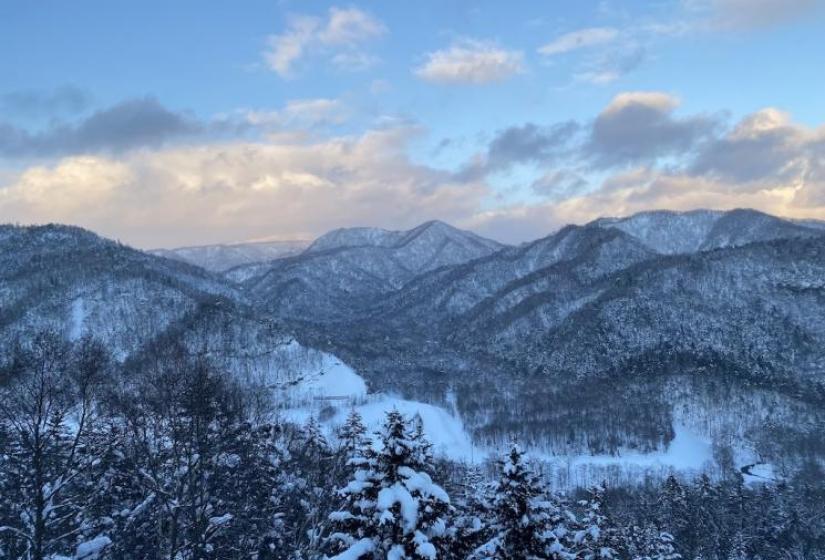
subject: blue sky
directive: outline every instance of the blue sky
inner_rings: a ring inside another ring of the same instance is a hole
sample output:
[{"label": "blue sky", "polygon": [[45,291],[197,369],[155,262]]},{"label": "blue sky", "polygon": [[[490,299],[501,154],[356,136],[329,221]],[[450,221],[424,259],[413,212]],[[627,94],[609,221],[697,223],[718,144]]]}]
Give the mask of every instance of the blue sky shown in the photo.
[{"label": "blue sky", "polygon": [[661,207],[672,208],[751,206],[782,215],[825,218],[825,139],[821,93],[825,88],[825,12],[819,0],[664,0],[652,2],[362,2],[354,3],[251,1],[237,3],[181,1],[170,2],[2,2],[0,16],[0,220],[26,223],[53,221],[75,223],[140,246],[167,246],[271,237],[311,237],[340,226],[408,227],[434,217],[508,241],[537,237],[567,223]]}]

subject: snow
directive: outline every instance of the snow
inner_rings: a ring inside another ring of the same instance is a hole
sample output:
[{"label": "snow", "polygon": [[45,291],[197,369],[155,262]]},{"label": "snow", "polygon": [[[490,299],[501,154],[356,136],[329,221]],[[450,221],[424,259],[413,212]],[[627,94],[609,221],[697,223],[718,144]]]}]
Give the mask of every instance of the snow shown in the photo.
[{"label": "snow", "polygon": [[366,538],[356,541],[356,542],[345,551],[337,555],[330,558],[329,560],[357,560],[364,555],[374,550],[374,545],[373,540]]},{"label": "snow", "polygon": [[231,513],[227,513],[220,516],[211,517],[209,520],[209,524],[213,526],[222,526],[226,525],[230,523],[234,517]]},{"label": "snow", "polygon": [[77,546],[75,557],[78,560],[94,560],[98,559],[105,549],[111,545],[112,543],[111,539],[105,536],[99,536],[91,540],[84,542]]},{"label": "snow", "polygon": [[379,510],[383,510],[380,519],[390,521],[393,519],[392,508],[398,503],[405,533],[409,533],[413,531],[417,525],[418,521],[418,501],[414,499],[407,488],[402,483],[398,482],[391,486],[380,490],[377,499],[377,506]]},{"label": "snow", "polygon": [[615,465],[642,467],[650,467],[663,466],[682,471],[697,471],[702,469],[708,462],[713,460],[712,444],[707,440],[692,432],[683,425],[674,424],[675,437],[665,450],[652,453],[641,453],[633,452],[620,455],[580,455],[567,458],[569,463],[574,466],[585,464],[606,466]]},{"label": "snow", "polygon": [[[332,435],[337,427],[343,424],[350,410],[355,409],[360,415],[370,434],[380,429],[387,411],[396,410],[408,417],[418,414],[422,420],[425,435],[433,445],[434,453],[464,461],[471,461],[475,458],[476,450],[459,417],[441,407],[381,393],[368,394],[364,379],[334,355],[324,353],[318,366],[311,367],[301,375],[303,381],[289,389],[288,408],[281,411],[285,419],[301,424],[305,423],[312,417],[319,419],[327,434]],[[321,409],[335,408],[331,415],[319,418]]]},{"label": "snow", "polygon": [[367,387],[364,379],[335,356],[327,353],[322,353],[321,362],[316,371],[311,372],[301,386],[302,390],[318,397],[346,397],[353,398],[362,397],[367,394]]},{"label": "snow", "polygon": [[[302,374],[302,381],[290,390],[290,404],[280,412],[285,419],[303,425],[312,418],[318,419],[327,436],[333,437],[337,428],[343,424],[350,409],[359,412],[369,434],[375,434],[380,428],[388,411],[395,410],[408,417],[421,416],[425,435],[433,445],[433,451],[436,455],[463,462],[480,463],[493,454],[498,455],[501,450],[475,446],[454,405],[450,410],[434,405],[382,393],[368,393],[366,384],[359,374],[332,354],[323,354],[319,363]],[[666,448],[649,454],[628,450],[617,455],[557,454],[550,449],[528,449],[530,458],[547,464],[551,471],[574,473],[568,480],[582,482],[590,476],[604,476],[604,471],[617,469],[629,478],[640,478],[646,473],[659,474],[675,470],[687,474],[701,472],[714,462],[711,439],[677,421],[673,426],[675,437]],[[772,477],[770,465],[755,465],[753,474],[745,473],[747,481],[758,482]],[[749,457],[737,457],[737,464],[756,463]]]},{"label": "snow", "polygon": [[416,546],[416,552],[422,557],[431,560],[436,560],[437,554],[435,547],[432,543],[430,543],[424,534],[417,530],[414,539]]},{"label": "snow", "polygon": [[405,478],[405,487],[412,491],[418,491],[421,495],[429,497],[431,496],[441,501],[446,503],[450,502],[449,496],[440,486],[434,483],[428,474],[422,472],[418,472],[406,466],[398,469],[399,474]]},{"label": "snow", "polygon": [[766,463],[756,463],[758,464],[745,465],[741,467],[741,471],[746,484],[760,484],[777,480],[777,475],[773,465]]},{"label": "snow", "polygon": [[317,418],[322,406],[335,406],[335,414],[321,422],[328,435],[332,435],[335,428],[343,423],[350,409],[354,409],[360,414],[368,432],[372,434],[378,430],[384,421],[386,412],[397,410],[409,418],[417,414],[422,418],[424,433],[433,446],[433,453],[461,461],[471,461],[483,459],[478,453],[469,435],[464,429],[462,421],[443,408],[417,401],[407,400],[379,393],[366,396],[359,392],[359,398],[350,398],[340,401],[316,401],[297,408],[291,408],[283,411],[283,416],[287,419],[300,424],[305,424],[312,416]]}]

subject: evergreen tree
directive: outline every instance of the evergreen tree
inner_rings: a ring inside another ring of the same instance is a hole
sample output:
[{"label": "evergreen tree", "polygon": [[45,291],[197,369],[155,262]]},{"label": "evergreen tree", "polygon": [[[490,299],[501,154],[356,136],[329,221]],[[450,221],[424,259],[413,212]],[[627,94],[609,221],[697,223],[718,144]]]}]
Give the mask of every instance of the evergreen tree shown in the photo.
[{"label": "evergreen tree", "polygon": [[604,504],[604,486],[596,486],[591,488],[589,500],[585,501],[586,510],[579,523],[580,527],[575,533],[574,540],[577,550],[577,556],[586,560],[604,559],[609,560],[617,557],[617,550],[620,546],[618,533],[606,514]]},{"label": "evergreen tree", "polygon": [[410,423],[396,410],[387,413],[380,437],[380,450],[353,457],[352,463],[358,467],[352,481],[340,491],[346,506],[329,517],[338,530],[329,537],[331,553],[336,553],[335,558],[351,560],[363,559],[434,560],[445,555],[449,544],[448,518],[452,510],[448,496],[441,487],[435,484],[427,473],[414,467],[429,467],[420,463],[426,441],[410,427]]},{"label": "evergreen tree", "polygon": [[344,456],[348,458],[353,456],[369,444],[369,439],[367,435],[367,430],[364,424],[361,415],[353,408],[349,413],[345,422],[337,431],[337,435],[340,446]]},{"label": "evergreen tree", "polygon": [[566,543],[569,532],[566,526],[567,518],[547,496],[538,476],[525,464],[523,452],[514,444],[504,460],[500,462],[500,478],[494,488],[492,502],[494,517],[491,523],[493,536],[473,553],[474,558],[494,558],[498,560],[524,560],[558,558],[568,558],[570,554]]},{"label": "evergreen tree", "polygon": [[454,536],[451,547],[451,557],[461,559],[468,558],[472,552],[492,537],[488,521],[493,517],[492,494],[492,487],[484,478],[482,471],[477,466],[471,466],[467,471],[462,482],[458,488],[455,501],[457,512],[454,523]]}]

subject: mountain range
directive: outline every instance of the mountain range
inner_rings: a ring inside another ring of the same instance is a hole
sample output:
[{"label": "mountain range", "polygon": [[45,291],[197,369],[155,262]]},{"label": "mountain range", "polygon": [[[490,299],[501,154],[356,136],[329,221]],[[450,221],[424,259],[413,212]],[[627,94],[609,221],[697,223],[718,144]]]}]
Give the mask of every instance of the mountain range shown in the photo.
[{"label": "mountain range", "polygon": [[406,232],[357,227],[335,230],[308,244],[240,244],[144,253],[69,226],[3,227],[0,231],[0,335],[5,339],[42,327],[57,328],[71,338],[93,333],[110,343],[124,362],[139,365],[160,344],[178,342],[207,352],[231,370],[250,376],[291,367],[269,351],[295,339],[305,348],[330,352],[355,368],[375,391],[391,392],[453,410],[478,444],[497,444],[515,435],[551,453],[649,451],[668,445],[676,425],[685,425],[713,440],[721,448],[745,448],[773,463],[808,454],[825,456],[821,426],[825,424],[825,230],[820,222],[794,222],[750,210],[716,211],[655,211],[568,227],[532,242],[510,247],[439,222],[428,222]]}]

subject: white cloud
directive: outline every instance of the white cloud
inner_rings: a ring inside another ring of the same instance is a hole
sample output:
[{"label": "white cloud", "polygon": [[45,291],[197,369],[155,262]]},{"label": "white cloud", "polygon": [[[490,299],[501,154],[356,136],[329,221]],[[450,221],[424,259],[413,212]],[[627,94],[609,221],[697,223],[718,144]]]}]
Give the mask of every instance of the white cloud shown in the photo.
[{"label": "white cloud", "polygon": [[291,20],[288,30],[281,34],[268,37],[269,50],[264,53],[265,60],[270,68],[283,77],[291,76],[291,71],[293,63],[301,58],[314,39],[319,25],[319,19],[310,17],[296,17]]},{"label": "white cloud", "polygon": [[679,99],[669,93],[659,92],[632,91],[620,93],[613,98],[602,112],[603,115],[609,115],[618,113],[632,106],[643,106],[651,108],[661,112],[668,112],[677,108],[680,104]]},{"label": "white cloud", "polygon": [[422,79],[433,82],[451,84],[482,84],[502,81],[524,71],[523,54],[519,51],[504,49],[491,42],[466,39],[456,42],[448,48],[428,53],[426,62],[414,70],[415,75]]},{"label": "white cloud", "polygon": [[361,51],[346,51],[335,54],[331,60],[332,64],[339,70],[350,72],[356,72],[366,70],[375,66],[381,61],[377,56]]},{"label": "white cloud", "polygon": [[142,247],[196,244],[265,237],[300,238],[316,236],[334,227],[369,224],[391,228],[410,227],[433,217],[457,223],[477,210],[488,191],[484,184],[459,182],[448,173],[412,163],[406,155],[407,144],[418,131],[408,128],[397,128],[317,141],[285,137],[265,142],[236,142],[133,152],[115,161],[106,157],[92,156],[64,158],[49,166],[33,167],[17,175],[0,190],[0,221],[27,223],[60,222],[76,224]]},{"label": "white cloud", "polygon": [[346,109],[339,99],[318,98],[312,99],[293,100],[288,102],[284,110],[287,120],[291,122],[306,126],[311,126],[321,124],[342,124],[347,118],[347,113]]},{"label": "white cloud", "polygon": [[351,115],[350,108],[338,99],[326,98],[290,99],[282,109],[246,109],[227,114],[218,115],[214,122],[218,123],[229,129],[236,128],[241,129],[250,126],[259,131],[270,133],[277,131],[283,132],[296,131],[307,133],[315,127],[329,125],[337,125],[346,122]]},{"label": "white cloud", "polygon": [[343,8],[331,7],[328,19],[324,28],[320,30],[318,37],[321,42],[328,45],[353,45],[365,40],[383,35],[386,31],[384,24],[365,12],[355,8]]},{"label": "white cloud", "polygon": [[551,56],[565,53],[579,49],[601,45],[611,42],[618,38],[619,32],[617,29],[604,27],[593,27],[579,30],[562,35],[549,43],[544,45],[538,49],[539,53],[546,56]]},{"label": "white cloud", "polygon": [[292,76],[294,65],[303,57],[313,53],[320,53],[330,57],[336,66],[343,69],[354,70],[366,68],[376,62],[374,57],[358,49],[363,42],[382,36],[387,32],[386,26],[373,16],[356,8],[342,8],[332,7],[325,18],[302,15],[292,17],[286,30],[282,34],[272,35],[267,38],[268,48],[264,53],[264,58],[269,68],[285,78]]},{"label": "white cloud", "polygon": [[[570,149],[547,153],[553,127],[520,126],[498,135],[493,151],[518,161],[529,161],[536,165],[537,179],[532,185],[535,202],[515,202],[505,191],[493,189],[482,174],[468,176],[414,163],[408,155],[410,143],[420,131],[408,125],[395,123],[357,135],[320,139],[301,126],[283,128],[284,121],[333,121],[344,107],[332,99],[295,100],[280,111],[256,115],[260,120],[273,119],[281,133],[260,141],[223,141],[200,145],[135,149],[118,156],[71,156],[20,171],[0,169],[0,222],[38,223],[53,222],[73,223],[142,247],[200,244],[258,238],[310,238],[335,227],[365,225],[403,229],[435,217],[513,243],[544,235],[567,223],[582,223],[603,215],[623,215],[643,210],[750,207],[783,216],[809,218],[825,216],[825,127],[811,127],[794,122],[790,115],[773,108],[762,109],[727,127],[703,132],[700,142],[686,141],[703,115],[675,116],[678,100],[663,92],[629,92],[616,96],[592,122],[580,150],[587,147],[611,161],[629,155],[619,167],[587,173],[586,154]],[[667,160],[656,159],[666,149]]]}]

